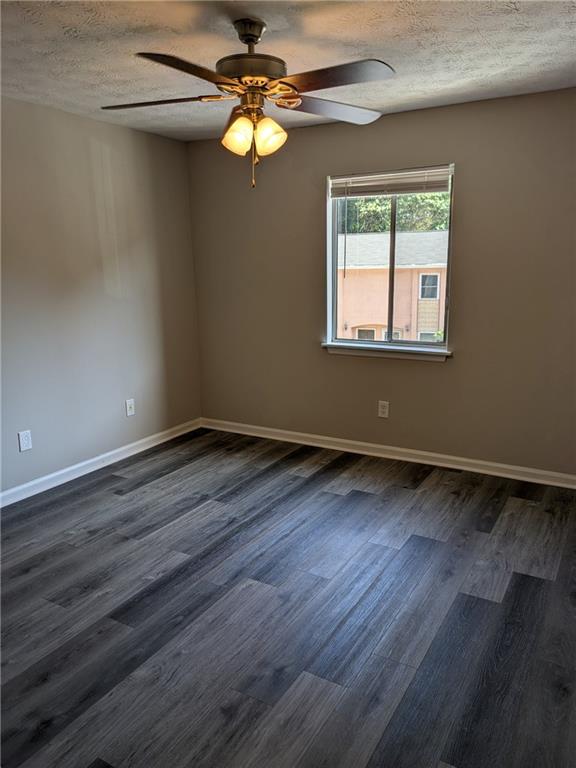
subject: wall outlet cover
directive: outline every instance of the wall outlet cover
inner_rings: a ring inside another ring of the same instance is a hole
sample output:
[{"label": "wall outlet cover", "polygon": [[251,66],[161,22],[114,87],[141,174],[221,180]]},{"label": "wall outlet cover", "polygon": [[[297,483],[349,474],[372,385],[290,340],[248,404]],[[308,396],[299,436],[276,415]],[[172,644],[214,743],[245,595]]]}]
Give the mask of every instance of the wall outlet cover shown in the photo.
[{"label": "wall outlet cover", "polygon": [[132,397],[131,399],[127,399],[125,402],[126,412],[126,416],[131,416],[135,415],[135,401]]},{"label": "wall outlet cover", "polygon": [[380,400],[378,403],[378,417],[383,418],[389,418],[389,401],[384,401]]},{"label": "wall outlet cover", "polygon": [[22,452],[32,449],[32,438],[30,430],[26,430],[18,432],[18,437],[19,451]]}]

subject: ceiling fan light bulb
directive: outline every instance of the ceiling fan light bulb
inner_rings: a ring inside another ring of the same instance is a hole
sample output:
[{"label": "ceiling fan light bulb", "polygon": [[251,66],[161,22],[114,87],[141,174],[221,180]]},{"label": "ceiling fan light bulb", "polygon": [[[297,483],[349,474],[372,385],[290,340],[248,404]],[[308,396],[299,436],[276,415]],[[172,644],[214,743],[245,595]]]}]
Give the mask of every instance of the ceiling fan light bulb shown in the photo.
[{"label": "ceiling fan light bulb", "polygon": [[234,153],[241,156],[245,156],[251,147],[254,133],[253,123],[248,117],[241,115],[232,120],[226,130],[221,142],[225,148]]},{"label": "ceiling fan light bulb", "polygon": [[254,134],[254,138],[258,155],[265,156],[273,153],[280,149],[286,141],[288,137],[286,131],[275,121],[269,117],[264,117],[258,121]]}]

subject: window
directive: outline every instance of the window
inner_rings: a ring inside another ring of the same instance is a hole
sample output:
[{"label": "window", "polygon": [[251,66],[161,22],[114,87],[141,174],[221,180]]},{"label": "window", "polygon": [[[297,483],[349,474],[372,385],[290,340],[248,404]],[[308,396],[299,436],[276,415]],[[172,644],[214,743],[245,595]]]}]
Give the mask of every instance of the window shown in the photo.
[{"label": "window", "polygon": [[358,176],[329,178],[328,231],[328,313],[326,346],[353,347],[356,339],[369,344],[375,349],[412,351],[425,341],[427,350],[433,347],[446,352],[447,332],[446,324],[447,312],[448,261],[453,166],[438,167]]},{"label": "window", "polygon": [[[402,332],[403,331],[394,329],[393,332],[392,336],[393,340],[398,340],[402,338]],[[386,328],[382,328],[382,338],[383,340],[387,340],[387,336],[388,336]]]},{"label": "window", "polygon": [[439,296],[439,284],[440,278],[439,274],[425,274],[420,274],[419,295],[420,299],[432,299],[437,300]]}]

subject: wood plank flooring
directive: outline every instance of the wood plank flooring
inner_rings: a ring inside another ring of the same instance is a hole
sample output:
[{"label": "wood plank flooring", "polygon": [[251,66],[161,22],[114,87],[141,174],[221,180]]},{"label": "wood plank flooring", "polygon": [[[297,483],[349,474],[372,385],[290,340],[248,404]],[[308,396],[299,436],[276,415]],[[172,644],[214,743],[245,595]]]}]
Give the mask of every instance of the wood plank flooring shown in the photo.
[{"label": "wood plank flooring", "polygon": [[3,689],[2,764],[5,768],[527,768],[573,768],[576,764],[576,492],[462,472],[204,430],[197,431],[3,510]]}]

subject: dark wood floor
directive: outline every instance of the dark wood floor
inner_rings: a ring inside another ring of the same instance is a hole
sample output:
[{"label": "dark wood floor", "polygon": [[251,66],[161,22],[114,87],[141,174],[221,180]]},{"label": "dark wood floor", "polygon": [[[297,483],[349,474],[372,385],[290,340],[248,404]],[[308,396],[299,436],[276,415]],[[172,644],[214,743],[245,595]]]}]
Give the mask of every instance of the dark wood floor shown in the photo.
[{"label": "dark wood floor", "polygon": [[377,768],[573,768],[576,764],[576,500],[575,492],[468,473],[201,430],[4,510],[3,768],[201,768]]}]

